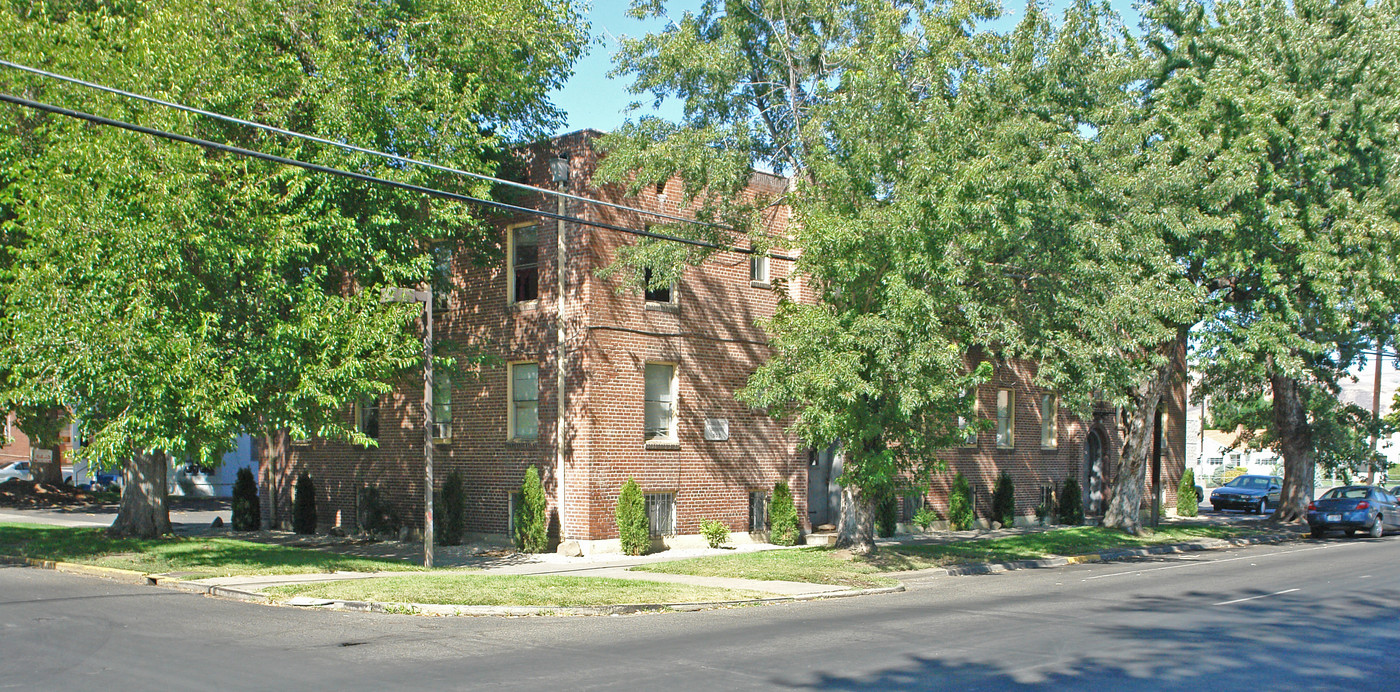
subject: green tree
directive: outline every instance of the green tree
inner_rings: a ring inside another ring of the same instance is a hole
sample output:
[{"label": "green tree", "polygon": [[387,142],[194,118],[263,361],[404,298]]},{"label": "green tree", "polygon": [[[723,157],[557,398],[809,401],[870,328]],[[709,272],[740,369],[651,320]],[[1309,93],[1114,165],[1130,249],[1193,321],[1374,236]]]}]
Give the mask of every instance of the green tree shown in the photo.
[{"label": "green tree", "polygon": [[[818,296],[816,304],[784,302],[767,326],[773,356],[751,378],[740,398],[788,421],[790,429],[814,447],[840,440],[845,458],[839,544],[864,552],[873,548],[873,499],[901,484],[922,488],[941,466],[939,451],[964,439],[956,421],[971,414],[967,390],[990,377],[994,360],[1010,357],[1038,360],[1040,381],[1061,391],[1070,405],[1085,411],[1094,393],[1153,411],[1166,381],[1134,398],[1143,370],[1160,371],[1182,335],[1166,317],[1189,301],[1158,238],[1132,232],[1122,178],[1132,171],[1122,161],[1142,146],[1123,137],[1097,137],[1094,130],[1130,120],[1136,64],[1114,16],[1089,2],[1077,3],[1059,27],[1033,5],[1015,34],[1001,37],[972,29],[996,11],[990,4],[922,1],[707,3],[652,35],[623,42],[617,70],[635,76],[634,90],[683,102],[681,123],[642,119],[610,136],[603,176],[638,187],[679,176],[701,215],[752,230],[767,198],[747,204],[740,192],[756,167],[792,175],[785,197],[796,219],[784,242],[802,249],[792,277]],[[621,255],[624,264],[700,261],[705,253],[662,243],[641,243]],[[681,226],[670,231],[713,242],[767,249],[778,241],[755,232],[742,241],[709,227]],[[661,2],[636,2],[634,14],[661,14]],[[1128,438],[1145,451],[1148,431],[1138,428]]]},{"label": "green tree", "polygon": [[[0,330],[8,346],[0,356],[0,399],[57,405],[81,420],[92,441],[86,452],[99,465],[125,465],[127,481],[113,532],[153,536],[169,531],[164,483],[167,454],[214,463],[237,431],[257,432],[280,442],[315,434],[359,439],[337,414],[360,396],[388,391],[399,374],[419,363],[413,334],[404,328],[415,306],[380,307],[377,287],[421,283],[431,270],[430,245],[443,242],[480,260],[495,251],[490,226],[462,206],[6,107],[0,150],[7,266],[0,276]],[[164,0],[140,3],[23,3],[0,9],[0,50],[8,59],[311,134],[484,173],[496,171],[509,143],[548,132],[562,120],[546,93],[561,84],[586,41],[586,26],[573,2],[454,0],[415,4],[343,0],[318,3]],[[328,146],[308,144],[3,71],[0,90],[83,110],[326,165],[363,170],[378,162]],[[491,193],[486,185],[420,167],[381,167],[382,176],[481,196]]]},{"label": "green tree", "polygon": [[[1352,0],[1235,0],[1211,3],[1163,0],[1144,5],[1151,68],[1145,102],[1145,164],[1138,177],[1138,191],[1149,207],[1161,209],[1159,232],[1205,300],[1197,327],[1197,359],[1207,365],[1198,393],[1220,400],[1268,401],[1267,440],[1284,458],[1284,487],[1276,521],[1300,521],[1304,515],[1320,450],[1347,444],[1345,438],[1324,430],[1347,414],[1335,402],[1336,384],[1375,336],[1391,328],[1397,309],[1397,222],[1400,218],[1394,134],[1400,126],[1400,48],[1395,43],[1395,3]],[[1247,406],[1236,409],[1258,423],[1261,408]]]}]

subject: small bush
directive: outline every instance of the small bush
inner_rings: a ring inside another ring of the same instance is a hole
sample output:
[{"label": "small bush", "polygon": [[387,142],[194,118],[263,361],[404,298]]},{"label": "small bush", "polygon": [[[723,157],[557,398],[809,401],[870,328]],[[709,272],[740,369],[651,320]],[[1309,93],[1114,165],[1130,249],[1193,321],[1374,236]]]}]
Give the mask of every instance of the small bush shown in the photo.
[{"label": "small bush", "polygon": [[891,493],[883,493],[878,496],[876,503],[876,527],[877,535],[881,537],[891,537],[896,534],[899,509],[899,497]]},{"label": "small bush", "polygon": [[797,513],[790,489],[785,481],[779,481],[775,483],[769,511],[770,542],[776,545],[788,546],[795,545],[800,537],[800,529]]},{"label": "small bush", "polygon": [[[531,465],[526,471],[521,488],[521,501],[515,509],[514,525],[516,546],[524,553],[541,553],[546,551],[548,546],[548,518],[546,512],[547,504],[537,468]],[[642,513],[645,519],[645,505],[643,500]]]},{"label": "small bush", "polygon": [[920,507],[913,517],[913,522],[923,531],[928,531],[932,526],[934,522],[941,519],[935,510],[925,505]]},{"label": "small bush", "polygon": [[955,477],[949,496],[949,504],[948,519],[951,530],[966,530],[972,528],[974,524],[974,519],[970,486],[964,475],[960,471]]},{"label": "small bush", "polygon": [[650,546],[650,531],[644,495],[634,480],[629,477],[620,491],[616,512],[616,519],[622,551],[628,555],[641,555],[646,553]]},{"label": "small bush", "polygon": [[396,510],[383,501],[376,486],[371,485],[360,486],[357,496],[356,522],[360,531],[370,533],[381,533],[394,534],[398,532],[399,520]]},{"label": "small bush", "polygon": [[298,476],[295,486],[293,506],[293,529],[296,534],[315,534],[317,525],[317,515],[314,483],[308,473],[304,471]]},{"label": "small bush", "polygon": [[260,527],[260,499],[255,479],[251,469],[244,467],[237,472],[236,479],[232,492],[232,528],[236,531],[257,531]]},{"label": "small bush", "polygon": [[1223,485],[1236,478],[1247,473],[1247,469],[1244,467],[1234,467],[1223,471],[1220,484]]},{"label": "small bush", "polygon": [[730,531],[727,525],[717,520],[704,520],[701,524],[701,533],[705,538],[710,548],[719,548],[730,541]]},{"label": "small bush", "polygon": [[1182,477],[1178,488],[1177,505],[1178,516],[1191,517],[1197,516],[1200,499],[1196,494],[1194,471],[1186,468]]},{"label": "small bush", "polygon": [[1013,480],[1008,472],[1002,471],[997,478],[994,484],[991,506],[991,520],[1000,522],[1003,527],[1013,527],[1015,518],[1015,505],[1014,484]]},{"label": "small bush", "polygon": [[460,545],[464,536],[466,507],[465,500],[465,483],[460,471],[451,471],[444,481],[439,500],[441,521],[435,528],[435,542],[440,545],[453,546]]},{"label": "small bush", "polygon": [[1081,525],[1084,520],[1084,515],[1080,487],[1075,478],[1067,478],[1064,482],[1058,505],[1058,515],[1062,523],[1073,526]]}]

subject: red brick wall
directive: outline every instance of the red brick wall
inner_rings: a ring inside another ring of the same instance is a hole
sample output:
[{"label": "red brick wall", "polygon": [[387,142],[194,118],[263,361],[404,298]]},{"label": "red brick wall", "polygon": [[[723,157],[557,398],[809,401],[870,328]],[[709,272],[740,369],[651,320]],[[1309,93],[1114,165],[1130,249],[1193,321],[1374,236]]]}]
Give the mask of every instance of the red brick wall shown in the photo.
[{"label": "red brick wall", "polygon": [[[566,502],[563,531],[568,539],[616,538],[614,508],[622,482],[632,476],[646,492],[676,492],[677,533],[696,534],[703,519],[719,519],[735,531],[747,530],[748,492],[788,481],[801,517],[806,518],[806,449],[767,416],[737,402],[732,395],[769,354],[759,322],[773,314],[779,298],[771,289],[750,285],[748,255],[724,251],[685,272],[675,290],[675,306],[649,310],[639,288],[597,274],[634,235],[569,222],[566,263]],[[468,491],[467,531],[496,534],[506,533],[508,499],[530,464],[540,469],[552,512],[555,508],[556,335],[556,221],[519,218],[538,222],[539,299],[521,305],[508,303],[504,227],[496,257],[455,257],[453,271],[456,288],[434,325],[439,350],[487,355],[477,367],[463,368],[453,382],[453,440],[433,448],[437,484],[454,469],[463,473]],[[356,487],[373,483],[409,525],[422,525],[422,377],[416,373],[381,404],[379,448],[366,449],[322,439],[291,447],[280,495],[282,507],[290,509],[291,479],[304,468],[317,480],[321,527],[354,527]],[[1014,450],[997,450],[992,430],[980,434],[978,447],[945,450],[950,471],[935,478],[930,502],[942,512],[953,473],[961,469],[977,492],[979,513],[988,508],[992,483],[1000,468],[1010,470],[1016,483],[1018,512],[1027,512],[1040,501],[1040,486],[1074,475],[1084,484],[1083,443],[1088,426],[1060,408],[1058,448],[1040,449],[1039,389],[1030,385],[1034,372],[1026,362],[999,365],[994,381],[979,388],[982,415],[995,418],[996,390],[1004,385],[1016,391],[1016,444]],[[573,194],[681,215],[679,184],[668,185],[664,202],[653,187],[627,198],[615,187],[598,188],[591,183],[596,160],[589,143],[596,133],[584,130],[530,149],[525,161],[528,179],[548,187],[547,160],[563,152],[571,159]],[[679,385],[677,444],[674,449],[648,449],[643,437],[644,366],[657,361],[676,363]],[[523,359],[539,362],[539,439],[527,442],[507,440],[507,363]],[[1172,500],[1184,457],[1184,391],[1173,391],[1164,481]],[[565,213],[640,230],[653,220],[632,213],[569,201]],[[705,418],[728,419],[729,441],[704,441]],[[757,173],[749,195],[780,194],[783,180]],[[1111,412],[1103,412],[1110,456],[1119,448]],[[557,201],[527,195],[516,202],[555,212]],[[786,207],[771,211],[770,228],[779,233],[787,225]],[[789,262],[770,260],[770,277],[788,278]]]}]

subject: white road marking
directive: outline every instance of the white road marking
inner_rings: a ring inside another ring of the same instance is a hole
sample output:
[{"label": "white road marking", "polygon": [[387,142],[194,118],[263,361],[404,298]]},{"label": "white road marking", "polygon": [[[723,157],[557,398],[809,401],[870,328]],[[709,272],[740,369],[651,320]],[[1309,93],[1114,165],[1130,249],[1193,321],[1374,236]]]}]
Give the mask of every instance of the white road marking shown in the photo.
[{"label": "white road marking", "polygon": [[1212,604],[1214,606],[1220,606],[1255,600],[1278,595],[1299,591],[1298,587],[1278,592],[1257,596],[1238,599]]},{"label": "white road marking", "polygon": [[[1139,574],[1148,572],[1187,567],[1194,567],[1247,559],[1256,559],[1263,556],[1252,555],[1188,563],[1106,574],[1093,576],[1081,579],[1085,581],[1134,574]],[[1332,544],[1266,554],[1265,556],[1283,555],[1314,550],[1333,548]]]}]

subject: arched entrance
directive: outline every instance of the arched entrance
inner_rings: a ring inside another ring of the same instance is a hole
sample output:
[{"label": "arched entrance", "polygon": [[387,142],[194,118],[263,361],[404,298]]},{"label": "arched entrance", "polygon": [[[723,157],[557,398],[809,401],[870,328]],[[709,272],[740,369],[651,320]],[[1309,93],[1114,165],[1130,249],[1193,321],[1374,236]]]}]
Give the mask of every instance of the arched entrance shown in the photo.
[{"label": "arched entrance", "polygon": [[1084,447],[1084,467],[1086,476],[1086,515],[1101,515],[1106,508],[1108,476],[1106,446],[1102,433],[1096,429],[1091,429],[1086,437]]}]

